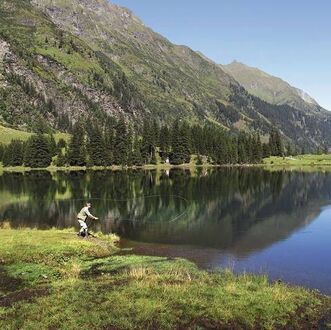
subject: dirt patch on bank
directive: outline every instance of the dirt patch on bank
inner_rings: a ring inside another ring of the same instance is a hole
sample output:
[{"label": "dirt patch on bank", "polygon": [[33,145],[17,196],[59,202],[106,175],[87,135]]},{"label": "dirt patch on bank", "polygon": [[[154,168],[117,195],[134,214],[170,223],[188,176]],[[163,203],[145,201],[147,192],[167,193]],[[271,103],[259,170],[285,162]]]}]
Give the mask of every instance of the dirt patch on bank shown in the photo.
[{"label": "dirt patch on bank", "polygon": [[14,278],[9,276],[4,268],[0,266],[0,300],[1,298],[1,293],[7,294],[8,293],[16,291],[23,287],[23,281],[20,279]]},{"label": "dirt patch on bank", "polygon": [[49,289],[45,288],[40,288],[36,289],[24,289],[20,291],[14,292],[9,294],[4,297],[0,298],[0,307],[9,307],[13,305],[15,303],[23,301],[30,301],[36,298],[48,295],[49,293]]}]

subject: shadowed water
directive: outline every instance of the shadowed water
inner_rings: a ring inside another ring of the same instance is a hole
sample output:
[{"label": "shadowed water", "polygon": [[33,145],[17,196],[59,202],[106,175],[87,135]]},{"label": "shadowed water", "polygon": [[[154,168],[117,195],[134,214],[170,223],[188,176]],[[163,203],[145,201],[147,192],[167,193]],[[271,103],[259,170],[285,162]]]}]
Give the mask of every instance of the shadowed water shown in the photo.
[{"label": "shadowed water", "polygon": [[23,174],[5,173],[0,177],[0,222],[8,221],[13,228],[24,226],[42,228],[56,227],[61,228],[77,226],[76,215],[86,200],[91,200],[93,205],[92,212],[101,219],[93,224],[93,230],[101,230],[106,233],[116,232],[123,238],[121,246],[132,247],[135,253],[181,257],[191,259],[203,268],[214,269],[221,267],[231,267],[237,272],[267,273],[273,279],[280,279],[331,293],[331,205],[331,174],[291,172],[270,172],[259,169],[227,168],[221,169],[187,171],[183,170],[159,171],[78,172],[66,173],[32,172]]}]

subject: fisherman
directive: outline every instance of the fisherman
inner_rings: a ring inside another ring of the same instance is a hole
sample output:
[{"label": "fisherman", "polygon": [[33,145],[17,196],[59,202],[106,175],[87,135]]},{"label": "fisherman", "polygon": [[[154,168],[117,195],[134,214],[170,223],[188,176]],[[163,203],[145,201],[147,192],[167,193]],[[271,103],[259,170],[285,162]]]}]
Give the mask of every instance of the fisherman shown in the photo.
[{"label": "fisherman", "polygon": [[77,215],[77,219],[81,227],[79,232],[78,235],[84,237],[88,237],[88,227],[86,221],[89,219],[98,220],[98,218],[92,215],[89,210],[91,207],[92,206],[90,202],[87,202],[86,204]]}]

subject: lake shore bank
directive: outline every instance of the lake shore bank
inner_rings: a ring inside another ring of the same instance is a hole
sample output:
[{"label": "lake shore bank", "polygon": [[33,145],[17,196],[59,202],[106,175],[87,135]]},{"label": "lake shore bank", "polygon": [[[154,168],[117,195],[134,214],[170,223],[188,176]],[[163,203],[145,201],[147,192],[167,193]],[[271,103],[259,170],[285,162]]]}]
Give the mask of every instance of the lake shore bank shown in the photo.
[{"label": "lake shore bank", "polygon": [[11,229],[4,226],[0,230],[1,239],[0,254],[0,327],[27,329],[38,327],[42,324],[44,328],[71,329],[111,328],[122,329],[138,328],[142,329],[153,328],[164,329],[204,327],[209,328],[254,329],[285,329],[289,326],[293,329],[316,328],[323,323],[326,328],[330,315],[331,303],[330,298],[299,287],[292,287],[282,283],[269,283],[267,277],[244,274],[238,277],[228,270],[210,273],[198,269],[194,264],[182,259],[128,255],[116,255],[118,238],[114,236],[96,235],[99,237],[86,240],[77,238],[73,230],[54,230]]},{"label": "lake shore bank", "polygon": [[18,167],[3,167],[0,163],[0,174],[4,172],[21,172],[40,171],[45,170],[51,172],[64,172],[87,171],[89,170],[94,171],[110,170],[108,171],[135,170],[162,170],[164,171],[174,169],[184,169],[186,170],[201,169],[237,167],[248,168],[261,168],[272,171],[287,170],[291,170],[312,171],[316,170],[321,171],[331,171],[331,155],[301,155],[293,157],[273,157],[265,158],[261,164],[242,164],[218,165],[206,163],[197,166],[195,163],[190,163],[178,165],[164,164],[158,164],[154,165],[152,164],[140,166],[105,166],[107,167],[68,166],[62,167],[52,166],[45,168],[33,168],[20,166]]}]

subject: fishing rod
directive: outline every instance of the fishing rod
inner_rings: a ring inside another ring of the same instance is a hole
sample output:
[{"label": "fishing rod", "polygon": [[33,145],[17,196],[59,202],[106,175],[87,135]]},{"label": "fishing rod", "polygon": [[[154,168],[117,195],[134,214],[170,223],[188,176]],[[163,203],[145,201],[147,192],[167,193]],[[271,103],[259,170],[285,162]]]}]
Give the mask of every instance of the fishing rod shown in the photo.
[{"label": "fishing rod", "polygon": [[[100,198],[90,198],[87,200],[91,201],[100,200],[105,201],[122,202],[126,202],[132,200],[146,199],[148,198],[163,197],[161,196],[163,195],[160,194],[156,195],[147,195],[136,197],[124,199],[120,199]],[[176,215],[169,220],[168,219],[167,223],[171,223],[174,222],[178,219],[183,216],[187,213],[187,206],[189,201],[185,198],[181,196],[177,195],[167,195],[167,197],[174,197],[180,199],[186,203],[186,206],[184,211]],[[90,218],[86,219],[87,229],[85,233],[85,237],[89,237],[90,236],[94,238],[98,238],[90,232],[88,228],[89,228],[92,223]],[[137,222],[137,219],[117,219],[121,222],[131,222],[133,223]],[[84,201],[87,199],[71,199],[71,201]],[[143,223],[156,223],[153,221],[146,221]],[[108,219],[103,220],[105,221],[110,220],[114,220],[114,218],[110,218]]]},{"label": "fishing rod", "polygon": [[[123,199],[102,198],[88,198],[89,201],[94,201],[98,200],[114,202],[125,202],[135,200],[153,198],[159,197],[163,197],[164,196],[160,194],[156,194],[154,195],[144,195],[142,196]],[[186,206],[184,211],[176,215],[167,221],[167,223],[171,223],[175,221],[183,216],[187,213],[187,207],[189,203],[187,199],[182,196],[178,195],[166,195],[166,197],[173,197],[181,200],[185,202]],[[122,222],[137,222],[137,219],[119,219],[121,218],[117,219]],[[71,201],[83,201],[87,200],[82,198],[80,199],[71,199]],[[145,223],[154,223],[154,221],[145,221]],[[115,220],[112,218],[108,218],[110,219],[104,219],[105,221],[108,220]]]}]

